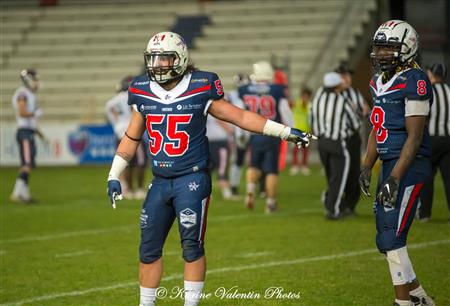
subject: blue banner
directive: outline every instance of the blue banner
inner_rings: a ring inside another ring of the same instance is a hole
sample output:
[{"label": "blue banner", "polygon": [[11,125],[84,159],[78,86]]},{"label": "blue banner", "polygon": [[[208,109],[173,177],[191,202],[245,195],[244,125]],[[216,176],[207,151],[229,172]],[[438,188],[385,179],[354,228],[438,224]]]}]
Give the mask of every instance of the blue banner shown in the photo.
[{"label": "blue banner", "polygon": [[69,148],[72,153],[78,157],[80,164],[85,164],[110,163],[114,156],[117,146],[117,141],[112,128],[110,124],[104,124],[102,125],[81,125],[78,130],[69,134]]}]

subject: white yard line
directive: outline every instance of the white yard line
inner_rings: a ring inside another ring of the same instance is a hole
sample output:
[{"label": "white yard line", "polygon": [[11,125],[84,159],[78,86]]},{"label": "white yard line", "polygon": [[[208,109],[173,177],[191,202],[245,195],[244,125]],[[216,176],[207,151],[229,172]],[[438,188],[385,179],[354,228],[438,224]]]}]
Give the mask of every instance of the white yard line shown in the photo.
[{"label": "white yard line", "polygon": [[130,230],[138,226],[121,226],[119,227],[101,229],[89,230],[77,231],[65,232],[53,235],[33,236],[24,237],[8,239],[0,240],[0,244],[15,243],[29,242],[38,241],[47,241],[49,240],[65,238],[78,236],[95,235],[113,232],[126,230]]},{"label": "white yard line", "polygon": [[94,253],[95,252],[88,250],[84,250],[86,251],[80,251],[67,253],[57,254],[54,255],[55,258],[62,258],[73,257],[86,255]]},{"label": "white yard line", "polygon": [[245,258],[250,258],[264,256],[273,254],[275,252],[267,251],[263,251],[261,252],[256,252],[244,253],[236,255],[236,257]]},{"label": "white yard line", "polygon": [[[139,227],[136,225],[132,225],[128,226],[124,226],[99,229],[76,231],[65,232],[57,234],[52,235],[32,236],[16,238],[6,239],[0,240],[0,244],[8,244],[28,242],[45,241],[57,239],[61,239],[70,237],[83,236],[96,235],[126,230],[139,230]],[[207,223],[212,223],[225,221],[259,217],[265,217],[267,218],[272,217],[261,214],[244,214],[224,216],[212,217],[211,216]],[[303,214],[320,212],[322,210],[316,209],[302,209],[288,213],[290,214]],[[282,215],[287,214],[287,212],[283,212],[276,215]]]},{"label": "white yard line", "polygon": [[[310,257],[301,258],[283,261],[275,261],[257,264],[247,265],[232,267],[227,267],[208,270],[206,275],[214,274],[263,268],[278,266],[295,265],[309,262],[322,261],[326,261],[357,256],[368,254],[374,254],[378,252],[375,248],[365,249],[357,251],[330,255]],[[57,293],[31,298],[10,303],[2,304],[0,306],[14,306],[32,303],[42,301],[51,300],[62,297],[77,296],[84,295],[96,292],[113,290],[114,289],[129,287],[134,286],[138,286],[138,281],[130,281],[114,285],[102,287],[96,287],[83,290]],[[432,246],[446,244],[450,244],[450,239],[445,240],[439,240],[422,243],[412,244],[408,246],[408,249],[415,249],[426,248]],[[173,274],[162,279],[162,281],[169,281],[175,279],[183,279],[183,274]]]}]

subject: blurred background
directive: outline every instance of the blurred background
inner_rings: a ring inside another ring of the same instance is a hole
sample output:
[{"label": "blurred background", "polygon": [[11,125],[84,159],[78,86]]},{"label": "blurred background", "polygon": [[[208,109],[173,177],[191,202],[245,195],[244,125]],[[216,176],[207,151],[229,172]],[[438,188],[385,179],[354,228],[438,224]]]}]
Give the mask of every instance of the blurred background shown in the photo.
[{"label": "blurred background", "polygon": [[[166,1],[122,0],[6,0],[1,2],[1,118],[2,124],[1,165],[14,165],[18,163],[13,129],[15,122],[11,101],[14,90],[21,85],[19,72],[23,69],[32,67],[38,70],[41,82],[38,101],[45,112],[40,124],[51,143],[39,149],[38,164],[73,164],[82,161],[100,162],[110,159],[113,153],[107,136],[94,140],[100,147],[91,148],[93,156],[83,157],[80,147],[83,137],[113,133],[109,131],[94,131],[86,127],[79,133],[79,126],[105,123],[105,103],[114,93],[114,86],[126,75],[137,75],[141,73],[143,64],[142,54],[148,40],[154,33],[169,30],[179,33],[186,39],[190,49],[191,60],[199,69],[217,72],[227,92],[234,88],[233,77],[239,73],[250,73],[252,62],[267,60],[286,74],[292,98],[298,95],[300,88],[307,86],[314,90],[320,85],[324,72],[333,70],[343,61],[354,70],[353,83],[369,102],[368,82],[372,73],[369,56],[371,38],[377,26],[387,19],[405,19],[417,29],[420,39],[419,62],[423,67],[435,61],[449,62],[449,0],[443,0],[330,0],[314,1],[286,0],[270,1],[228,0],[216,1],[172,0]],[[67,143],[69,134],[72,140],[72,147]]]}]

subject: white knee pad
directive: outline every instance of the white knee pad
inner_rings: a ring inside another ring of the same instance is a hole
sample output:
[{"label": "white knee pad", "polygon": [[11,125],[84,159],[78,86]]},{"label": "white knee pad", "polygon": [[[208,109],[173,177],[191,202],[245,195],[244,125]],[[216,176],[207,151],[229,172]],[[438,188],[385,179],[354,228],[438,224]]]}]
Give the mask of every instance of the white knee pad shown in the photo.
[{"label": "white knee pad", "polygon": [[392,279],[393,285],[402,285],[413,282],[416,278],[411,262],[409,258],[406,246],[401,248],[387,252],[387,259]]}]

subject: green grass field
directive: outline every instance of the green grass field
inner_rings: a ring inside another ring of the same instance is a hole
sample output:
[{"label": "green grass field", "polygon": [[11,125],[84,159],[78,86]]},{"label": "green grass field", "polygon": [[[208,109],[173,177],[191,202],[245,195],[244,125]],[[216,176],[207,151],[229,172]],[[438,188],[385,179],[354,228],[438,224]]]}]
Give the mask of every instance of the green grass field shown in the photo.
[{"label": "green grass field", "polygon": [[[203,300],[203,305],[392,305],[393,291],[386,261],[376,250],[374,239],[375,231],[371,200],[363,198],[358,205],[359,217],[340,221],[325,221],[319,196],[325,185],[325,179],[316,167],[310,177],[281,175],[279,203],[281,208],[278,214],[266,217],[263,212],[263,200],[259,200],[255,212],[246,211],[241,202],[224,202],[215,187],[209,210],[206,244],[208,271],[204,292],[212,297]],[[105,181],[109,167],[82,167],[76,168],[38,168],[31,177],[32,194],[41,202],[37,205],[23,205],[10,203],[8,199],[16,174],[16,168],[1,169],[1,226],[0,249],[1,305],[138,305],[139,293],[137,278],[140,203],[136,201],[120,201],[117,210],[112,210],[107,198]],[[420,281],[438,305],[450,305],[450,227],[442,183],[439,176],[432,222],[414,224],[409,235],[409,253]],[[182,286],[182,261],[177,229],[175,225],[170,234],[164,250],[165,272],[161,286],[171,290],[176,286]],[[264,299],[265,290],[271,287],[281,287],[284,293],[299,293],[299,299]],[[221,287],[254,297],[247,299],[218,298],[214,295]],[[168,297],[159,301],[159,305],[183,305],[181,300]]]}]

